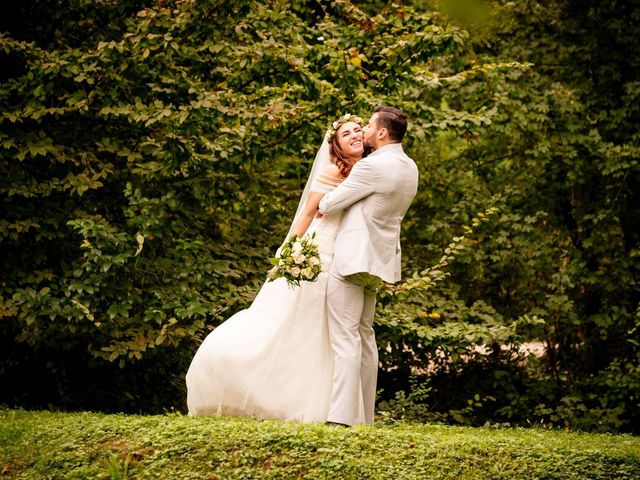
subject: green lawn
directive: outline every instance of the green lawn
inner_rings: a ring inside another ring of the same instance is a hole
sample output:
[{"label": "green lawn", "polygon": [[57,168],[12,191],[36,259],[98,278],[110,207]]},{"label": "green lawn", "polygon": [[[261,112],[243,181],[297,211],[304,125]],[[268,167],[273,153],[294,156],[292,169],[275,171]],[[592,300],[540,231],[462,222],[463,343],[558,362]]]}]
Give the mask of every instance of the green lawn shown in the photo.
[{"label": "green lawn", "polygon": [[148,416],[37,412],[0,409],[0,478],[41,479],[55,478],[154,479],[353,478],[410,479],[640,479],[640,438],[620,435],[588,434],[530,429],[493,429],[407,424],[381,424],[371,427],[338,428],[321,425],[234,418],[191,418],[180,415]]}]

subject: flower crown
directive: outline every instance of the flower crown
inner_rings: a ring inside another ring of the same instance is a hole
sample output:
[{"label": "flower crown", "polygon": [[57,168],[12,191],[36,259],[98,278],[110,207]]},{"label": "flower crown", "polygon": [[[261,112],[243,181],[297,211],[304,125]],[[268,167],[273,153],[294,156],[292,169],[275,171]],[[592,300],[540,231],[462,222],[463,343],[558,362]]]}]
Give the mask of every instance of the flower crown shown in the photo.
[{"label": "flower crown", "polygon": [[343,124],[349,122],[354,122],[362,125],[364,122],[362,118],[358,116],[348,113],[338,119],[338,120],[334,121],[327,131],[327,142],[331,142],[336,134],[338,128]]}]

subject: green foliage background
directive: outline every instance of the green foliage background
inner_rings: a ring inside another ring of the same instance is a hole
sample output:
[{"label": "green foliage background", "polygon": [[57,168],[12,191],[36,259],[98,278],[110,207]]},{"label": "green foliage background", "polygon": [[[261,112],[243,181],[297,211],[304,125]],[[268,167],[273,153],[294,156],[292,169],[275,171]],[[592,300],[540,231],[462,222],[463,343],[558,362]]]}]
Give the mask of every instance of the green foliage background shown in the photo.
[{"label": "green foliage background", "polygon": [[[251,301],[268,268],[266,260],[281,242],[309,167],[328,122],[345,111],[366,115],[380,102],[402,107],[412,119],[406,146],[421,170],[420,192],[404,223],[403,246],[407,275],[434,263],[475,214],[492,204],[500,208],[499,216],[463,242],[466,248],[448,268],[452,276],[436,289],[381,296],[377,326],[382,365],[380,406],[388,417],[466,423],[546,424],[586,429],[633,430],[640,420],[639,210],[638,124],[638,1],[479,2],[471,19],[455,1],[411,2],[406,5],[336,2],[99,1],[9,3],[0,32],[0,243],[0,356],[1,402],[14,405],[154,412],[184,405],[183,376],[195,348],[212,328]],[[541,342],[546,353],[540,358],[523,354],[522,343]]]}]

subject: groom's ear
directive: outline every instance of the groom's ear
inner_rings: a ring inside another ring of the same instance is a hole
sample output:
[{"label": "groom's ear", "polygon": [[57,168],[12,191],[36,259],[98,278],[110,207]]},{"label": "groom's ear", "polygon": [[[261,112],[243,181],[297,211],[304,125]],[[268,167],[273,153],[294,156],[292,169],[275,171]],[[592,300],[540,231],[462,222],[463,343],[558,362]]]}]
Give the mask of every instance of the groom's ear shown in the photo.
[{"label": "groom's ear", "polygon": [[378,129],[377,133],[378,139],[383,140],[387,138],[388,136],[388,129],[385,127],[381,127],[383,128]]}]

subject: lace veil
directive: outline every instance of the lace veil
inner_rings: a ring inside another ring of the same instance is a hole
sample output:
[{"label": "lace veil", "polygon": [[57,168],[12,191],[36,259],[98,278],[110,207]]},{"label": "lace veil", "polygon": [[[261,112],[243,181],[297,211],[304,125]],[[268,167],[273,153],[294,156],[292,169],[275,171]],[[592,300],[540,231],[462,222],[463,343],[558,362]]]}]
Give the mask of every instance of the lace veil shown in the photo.
[{"label": "lace veil", "polygon": [[317,153],[298,205],[296,212],[287,234],[283,242],[284,244],[289,238],[295,224],[302,212],[306,203],[315,179],[325,168],[331,164],[328,139],[329,132],[327,132]]}]

